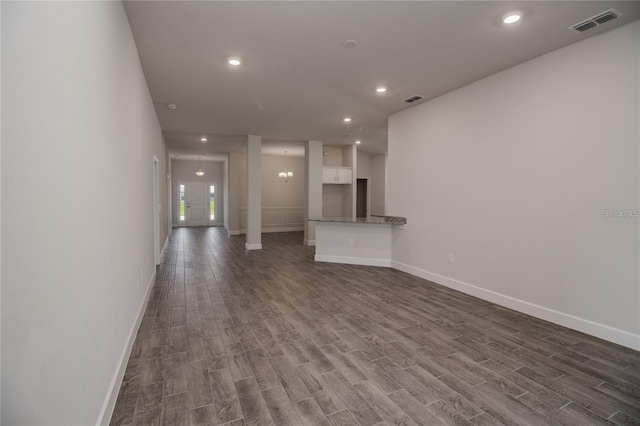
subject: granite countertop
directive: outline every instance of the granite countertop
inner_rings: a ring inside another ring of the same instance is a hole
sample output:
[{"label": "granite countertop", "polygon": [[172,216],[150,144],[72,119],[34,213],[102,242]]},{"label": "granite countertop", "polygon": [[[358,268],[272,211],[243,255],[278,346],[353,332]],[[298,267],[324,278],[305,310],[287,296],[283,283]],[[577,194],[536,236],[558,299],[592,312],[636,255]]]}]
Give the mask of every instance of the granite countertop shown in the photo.
[{"label": "granite countertop", "polygon": [[407,223],[407,219],[403,217],[391,216],[381,216],[373,215],[366,218],[356,218],[356,219],[349,217],[325,218],[315,219],[310,219],[308,220],[318,222],[341,223],[352,223],[375,224],[404,225]]}]

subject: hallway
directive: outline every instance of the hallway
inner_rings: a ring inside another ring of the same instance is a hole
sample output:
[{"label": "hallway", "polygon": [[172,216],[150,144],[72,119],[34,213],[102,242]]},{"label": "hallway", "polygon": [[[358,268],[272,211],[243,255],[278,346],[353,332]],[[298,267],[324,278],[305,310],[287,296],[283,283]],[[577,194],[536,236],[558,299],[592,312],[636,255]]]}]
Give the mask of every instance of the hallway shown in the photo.
[{"label": "hallway", "polygon": [[243,236],[227,237],[224,228],[178,228],[173,230],[130,358],[111,421],[112,425],[263,424],[287,425],[462,424],[640,424],[640,353],[521,314],[392,269],[313,262],[314,248],[301,245],[302,233],[263,233],[263,250],[245,252]]}]

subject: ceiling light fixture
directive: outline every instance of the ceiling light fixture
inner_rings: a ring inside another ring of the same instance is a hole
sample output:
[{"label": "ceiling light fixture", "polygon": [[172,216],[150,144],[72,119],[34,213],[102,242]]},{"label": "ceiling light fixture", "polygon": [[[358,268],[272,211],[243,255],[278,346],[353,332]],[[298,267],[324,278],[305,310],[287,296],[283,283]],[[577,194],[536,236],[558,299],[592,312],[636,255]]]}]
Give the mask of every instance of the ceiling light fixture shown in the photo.
[{"label": "ceiling light fixture", "polygon": [[346,117],[342,120],[345,122],[350,122],[353,120],[349,117]]},{"label": "ceiling light fixture", "polygon": [[201,165],[201,157],[199,157],[198,162],[198,168],[195,172],[195,174],[199,177],[201,177],[206,173],[202,170]]},{"label": "ceiling light fixture", "polygon": [[168,104],[167,107],[172,110],[175,110],[177,107],[177,105],[172,103],[170,104]]},{"label": "ceiling light fixture", "polygon": [[207,138],[205,137],[201,137],[200,140],[202,142],[207,142]]},{"label": "ceiling light fixture", "polygon": [[355,143],[355,144],[359,144],[357,145],[361,144],[361,141],[360,140],[356,140]]},{"label": "ceiling light fixture", "polygon": [[521,19],[521,15],[517,13],[511,13],[504,17],[503,22],[506,24],[512,24],[520,20]]},{"label": "ceiling light fixture", "polygon": [[381,93],[383,93],[387,91],[387,88],[382,86],[376,88],[376,92]]},{"label": "ceiling light fixture", "polygon": [[[289,180],[293,175],[293,173],[292,172],[287,170],[286,166],[285,164],[284,170],[284,171],[279,172],[278,176],[279,176],[286,184]],[[284,152],[285,156],[285,162],[286,164],[286,156],[288,151],[285,150]]]},{"label": "ceiling light fixture", "polygon": [[349,49],[354,48],[357,46],[357,41],[355,40],[349,39],[351,40],[346,40],[343,44],[344,47]]},{"label": "ceiling light fixture", "polygon": [[228,63],[233,66],[237,66],[241,65],[241,60],[239,58],[235,58],[233,57],[228,59]]}]

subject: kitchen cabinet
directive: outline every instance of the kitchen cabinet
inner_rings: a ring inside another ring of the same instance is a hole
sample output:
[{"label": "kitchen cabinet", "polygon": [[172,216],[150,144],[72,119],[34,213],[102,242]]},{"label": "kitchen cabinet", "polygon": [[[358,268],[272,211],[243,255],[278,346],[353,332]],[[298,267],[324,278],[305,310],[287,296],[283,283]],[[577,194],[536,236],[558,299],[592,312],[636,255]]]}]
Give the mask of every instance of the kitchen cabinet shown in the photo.
[{"label": "kitchen cabinet", "polygon": [[323,167],[323,184],[352,184],[353,177],[353,173],[351,168],[341,167]]}]

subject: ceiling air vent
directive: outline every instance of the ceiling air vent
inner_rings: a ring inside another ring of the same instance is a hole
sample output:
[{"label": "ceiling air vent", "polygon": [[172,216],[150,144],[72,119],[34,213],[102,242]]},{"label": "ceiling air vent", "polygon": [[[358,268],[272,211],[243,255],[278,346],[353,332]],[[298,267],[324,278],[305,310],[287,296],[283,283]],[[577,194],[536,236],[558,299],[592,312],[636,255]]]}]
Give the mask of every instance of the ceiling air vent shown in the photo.
[{"label": "ceiling air vent", "polygon": [[423,98],[423,96],[421,96],[415,95],[417,96],[412,96],[406,99],[404,99],[404,102],[411,103],[412,103],[419,100]]},{"label": "ceiling air vent", "polygon": [[621,16],[621,13],[613,9],[611,9],[592,17],[586,20],[569,27],[570,30],[580,33],[607,22],[612,20]]}]

